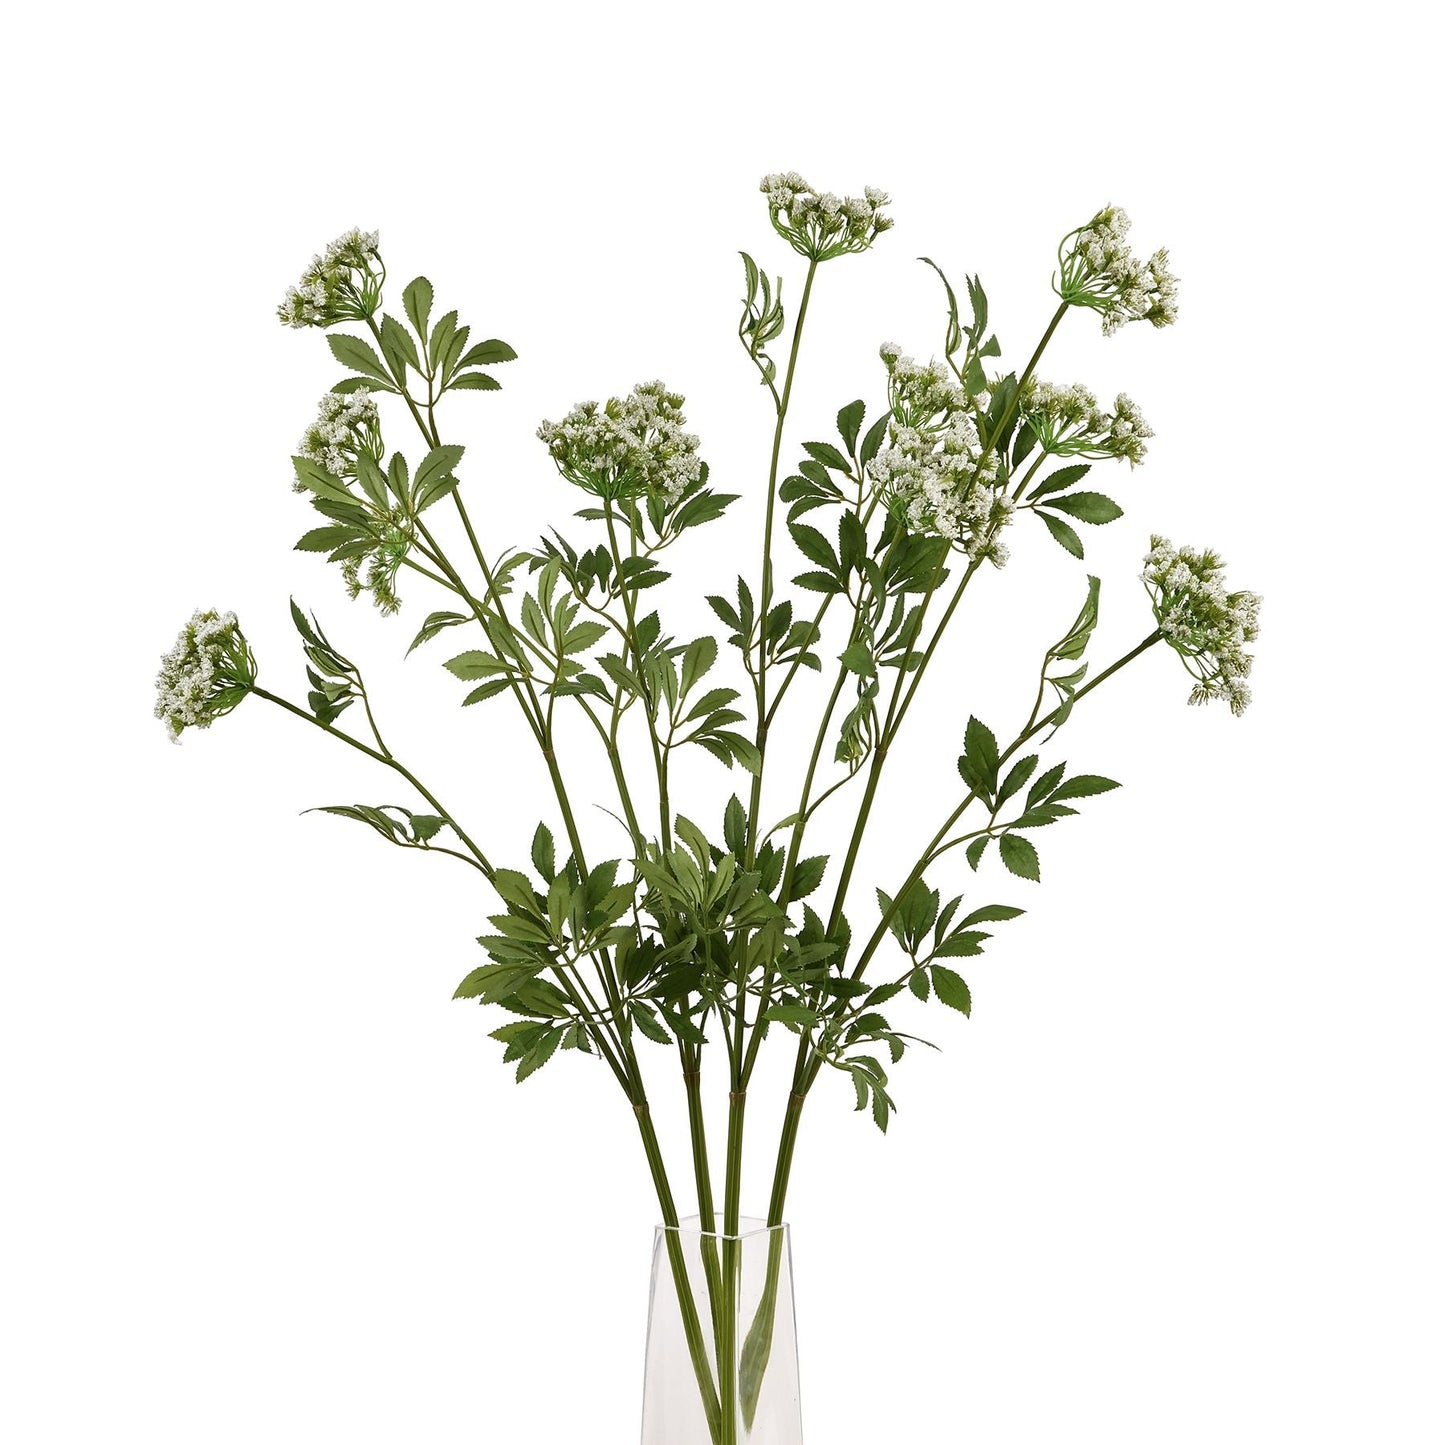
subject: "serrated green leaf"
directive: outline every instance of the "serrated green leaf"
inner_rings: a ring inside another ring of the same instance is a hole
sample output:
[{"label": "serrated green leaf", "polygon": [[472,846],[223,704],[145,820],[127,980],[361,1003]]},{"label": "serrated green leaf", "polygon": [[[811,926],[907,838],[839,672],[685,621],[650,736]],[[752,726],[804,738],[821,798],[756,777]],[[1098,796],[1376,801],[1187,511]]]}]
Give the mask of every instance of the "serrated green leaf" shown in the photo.
[{"label": "serrated green leaf", "polygon": [[761,1016],[763,1021],[778,1022],[808,1027],[817,1022],[817,1013],[811,1008],[797,1004],[776,1004],[769,1007]]},{"label": "serrated green leaf", "polygon": [[446,444],[431,449],[416,470],[413,490],[419,501],[452,473],[464,454],[465,447],[455,444]]},{"label": "serrated green leaf", "polygon": [[820,855],[798,861],[794,871],[789,901],[795,901],[807,897],[820,886],[827,866],[828,856]]},{"label": "serrated green leaf", "polygon": [[1038,514],[1055,540],[1067,551],[1076,558],[1082,559],[1084,555],[1083,544],[1076,531],[1060,518],[1041,511]]},{"label": "serrated green leaf", "polygon": [[427,339],[427,328],[433,301],[433,288],[426,276],[418,276],[403,291],[403,302],[407,315],[423,342]]},{"label": "serrated green leaf", "polygon": [[457,374],[448,382],[446,390],[462,389],[467,390],[501,390],[501,384],[494,378],[483,372],[471,371]]},{"label": "serrated green leaf", "polygon": [[827,442],[804,442],[803,448],[813,459],[829,469],[845,473],[851,473],[851,464],[835,446]]},{"label": "serrated green leaf", "polygon": [[1028,495],[1028,499],[1032,500],[1066,490],[1084,477],[1091,469],[1090,464],[1083,463],[1066,466],[1057,470],[1036,485]]},{"label": "serrated green leaf", "polygon": [[457,363],[458,370],[476,366],[488,366],[517,360],[517,354],[511,346],[495,338],[491,338],[477,343],[467,350]]},{"label": "serrated green leaf", "polygon": [[1017,876],[1034,881],[1039,881],[1040,875],[1037,851],[1029,840],[1008,832],[1000,838],[1000,854],[1007,869]]},{"label": "serrated green leaf", "polygon": [[538,823],[531,845],[531,859],[539,875],[550,885],[557,876],[555,856],[555,846],[552,834],[545,824]]},{"label": "serrated green leaf", "polygon": [[1051,794],[1051,801],[1055,802],[1100,794],[1117,788],[1121,785],[1115,781],[1099,775],[1081,775],[1068,779]]},{"label": "serrated green leaf", "polygon": [[877,455],[887,431],[891,413],[886,412],[874,422],[865,436],[859,455],[860,462],[865,466]]},{"label": "serrated green leaf", "polygon": [[1050,500],[1041,504],[1091,525],[1104,525],[1123,516],[1123,509],[1105,495],[1097,492],[1078,492]]},{"label": "serrated green leaf", "polygon": [[850,453],[855,451],[859,433],[866,409],[864,400],[858,399],[841,408],[837,415],[837,427],[845,446]]},{"label": "serrated green leaf", "polygon": [[939,1000],[947,1006],[956,1010],[967,1016],[971,1016],[971,995],[967,984],[963,978],[951,969],[935,964],[931,970],[933,986]]},{"label": "serrated green leaf", "polygon": [[375,378],[390,386],[391,380],[388,372],[381,360],[369,344],[359,338],[343,333],[334,333],[327,336],[328,343],[336,359],[350,370]]},{"label": "serrated green leaf", "polygon": [[985,922],[994,922],[1009,921],[1023,914],[1025,910],[1020,908],[1006,905],[993,904],[984,906],[972,912],[961,921],[963,927]]}]

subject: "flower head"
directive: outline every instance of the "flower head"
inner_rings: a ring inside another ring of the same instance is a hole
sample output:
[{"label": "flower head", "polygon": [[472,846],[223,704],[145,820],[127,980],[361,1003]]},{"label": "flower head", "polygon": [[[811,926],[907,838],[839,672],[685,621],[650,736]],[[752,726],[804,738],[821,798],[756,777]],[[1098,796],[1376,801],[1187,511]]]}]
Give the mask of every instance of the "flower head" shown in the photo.
[{"label": "flower head", "polygon": [[999,456],[992,450],[984,452],[975,415],[978,399],[969,397],[947,364],[936,361],[924,365],[905,355],[896,343],[884,343],[878,351],[888,373],[890,412],[888,441],[867,467],[892,517],[908,530],[943,536],[972,559],[987,558],[1002,567],[1009,553],[998,534],[1010,519],[1014,507],[1005,487],[998,486]]},{"label": "flower head", "polygon": [[890,408],[898,425],[941,434],[948,428],[955,414],[969,410],[970,400],[947,364],[935,360],[923,366],[905,354],[896,343],[884,343],[878,352],[888,372]]},{"label": "flower head", "polygon": [[882,207],[889,203],[889,195],[875,188],[865,186],[863,197],[839,197],[831,193],[817,193],[798,172],[769,174],[761,180],[760,190],[766,194],[773,226],[796,251],[816,262],[867,249],[875,238],[893,225],[892,220],[882,214]]},{"label": "flower head", "polygon": [[536,434],[546,444],[562,476],[598,497],[613,500],[644,495],[657,496],[672,505],[701,478],[702,464],[697,455],[698,438],[685,430],[684,396],[670,392],[660,380],[636,385],[627,397],[610,399],[604,404],[580,402],[558,422],[543,421]]},{"label": "flower head", "polygon": [[1092,391],[1079,384],[1063,387],[1031,379],[1020,396],[1020,412],[1025,424],[1034,432],[1044,452],[1059,456],[1083,456],[1091,459],[1126,458],[1133,466],[1143,461],[1146,451],[1145,440],[1155,435],[1135,403],[1125,394],[1118,395],[1112,412],[1102,409]]},{"label": "flower head", "polygon": [[164,655],[157,681],[155,716],[164,722],[172,741],[178,742],[186,727],[207,728],[217,718],[233,710],[254,685],[256,674],[255,658],[239,627],[234,612],[197,611],[179,635],[175,646]]},{"label": "flower head", "polygon": [[367,319],[379,309],[385,270],[379,256],[379,234],[353,228],[329,243],[324,254],[315,256],[297,284],[289,288],[277,309],[280,321],[294,328],[328,327],[342,321]]},{"label": "flower head", "polygon": [[[355,477],[358,453],[365,452],[379,464],[383,454],[377,404],[373,393],[362,387],[344,395],[329,391],[321,398],[316,419],[309,426],[299,442],[297,455],[317,464],[339,480]],[[298,481],[296,490],[303,489]]]},{"label": "flower head", "polygon": [[870,475],[880,488],[885,507],[907,530],[945,537],[971,559],[987,558],[1000,567],[1007,561],[1008,551],[997,535],[1012,517],[1013,505],[1006,488],[996,486],[998,458],[995,452],[983,453],[975,423],[964,413],[956,413],[941,435],[907,426],[891,425],[889,442],[869,464]]},{"label": "flower head", "polygon": [[1254,658],[1242,649],[1258,637],[1261,600],[1254,592],[1226,592],[1223,577],[1224,562],[1213,550],[1196,551],[1190,547],[1175,548],[1168,540],[1154,536],[1142,575],[1161,634],[1183,659],[1195,683],[1189,701],[1196,705],[1219,698],[1227,701],[1234,715],[1240,715],[1252,698],[1246,681]]},{"label": "flower head", "polygon": [[1146,262],[1136,258],[1124,239],[1131,224],[1126,212],[1108,205],[1089,224],[1070,233],[1060,244],[1055,290],[1066,304],[1088,307],[1100,312],[1104,334],[1111,335],[1128,322],[1145,319],[1158,328],[1176,321],[1178,281],[1168,269],[1168,252],[1160,248]]}]

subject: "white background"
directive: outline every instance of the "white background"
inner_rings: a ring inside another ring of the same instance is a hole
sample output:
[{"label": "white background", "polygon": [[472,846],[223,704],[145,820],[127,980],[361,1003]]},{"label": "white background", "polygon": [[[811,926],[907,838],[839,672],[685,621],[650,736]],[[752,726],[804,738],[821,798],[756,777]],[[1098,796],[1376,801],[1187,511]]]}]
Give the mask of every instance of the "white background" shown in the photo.
[{"label": "white background", "polygon": [[[605,1072],[568,1058],[518,1090],[474,1006],[448,1002],[490,903],[450,861],[400,855],[312,803],[409,801],[364,762],[258,701],[173,750],[149,714],[155,661],[195,605],[237,609],[273,688],[303,689],[285,598],[294,592],[366,667],[393,742],[499,857],[516,860],[550,800],[505,699],[462,714],[443,644],[399,660],[431,599],[414,586],[399,620],[345,600],[334,569],[288,549],[311,515],[289,489],[287,454],[335,371],[321,334],[283,332],[272,307],[312,253],[349,224],[379,228],[396,282],[426,270],[444,308],[519,349],[502,393],[448,404],[490,550],[531,540],[575,506],[531,435],[539,418],[660,373],[684,392],[717,482],[746,499],[689,545],[666,601],[682,630],[703,618],[683,594],[722,589],[755,552],[769,410],[734,336],[743,246],[798,288],[799,262],[769,230],[757,176],[796,166],[824,189],[889,188],[898,229],[820,275],[785,457],[856,394],[879,406],[881,339],[930,356],[942,342],[941,294],[917,255],[984,276],[1009,364],[1021,364],[1047,317],[1054,243],[1107,200],[1130,208],[1140,249],[1168,243],[1184,285],[1180,325],[1105,339],[1072,315],[1043,372],[1135,395],[1159,433],[1145,467],[1104,476],[1128,516],[1086,540],[1106,583],[1096,659],[1125,651],[1150,625],[1135,573],[1150,530],[1224,549],[1235,581],[1267,599],[1250,715],[1185,708],[1186,675],[1159,649],[1080,709],[1056,754],[1127,785],[1039,839],[1046,880],[938,878],[1031,909],[969,970],[975,1013],[911,1019],[945,1047],[896,1070],[901,1111],[886,1141],[827,1079],[811,1101],[793,1189],[805,1412],[812,1443],[1441,1441],[1440,942],[1429,892],[1438,875],[1439,279],[1430,35],[1399,6],[771,6],[754,14],[662,7],[280,7],[39,6],[10,19],[6,66],[6,827],[0,1433],[17,1444],[634,1440],[654,1205],[626,1109]],[[1017,529],[1014,565],[982,579],[917,712],[860,877],[887,885],[940,813],[968,711],[1008,726],[1038,652],[1076,610],[1084,573],[1036,528]],[[749,1205],[762,1206],[781,1079],[767,1070],[755,1091]],[[709,760],[688,774],[685,808],[712,824],[730,784]],[[671,1060],[646,1056],[669,1144],[680,1144]],[[581,792],[604,797],[593,754],[572,752]],[[613,823],[587,811],[594,852],[616,847]]]}]

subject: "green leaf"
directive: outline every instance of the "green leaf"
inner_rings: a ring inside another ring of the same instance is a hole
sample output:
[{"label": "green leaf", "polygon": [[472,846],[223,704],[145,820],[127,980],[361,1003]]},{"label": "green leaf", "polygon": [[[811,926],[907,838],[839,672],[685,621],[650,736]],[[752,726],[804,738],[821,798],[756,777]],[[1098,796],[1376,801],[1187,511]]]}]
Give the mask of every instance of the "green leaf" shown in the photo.
[{"label": "green leaf", "polygon": [[789,901],[795,901],[807,897],[820,886],[826,869],[828,858],[825,854],[798,861],[795,867]]},{"label": "green leaf", "polygon": [[877,672],[874,657],[865,643],[861,641],[852,643],[838,659],[846,669],[864,678],[876,678]]},{"label": "green leaf", "polygon": [[1014,834],[1004,834],[1000,840],[1000,852],[1004,863],[1010,872],[1017,876],[1034,881],[1039,881],[1040,875],[1037,851],[1029,840]]},{"label": "green leaf", "polygon": [[390,376],[382,362],[370,345],[361,339],[342,333],[328,335],[328,342],[335,358],[350,370],[370,376],[391,385]]},{"label": "green leaf", "polygon": [[840,569],[839,559],[832,545],[824,535],[815,528],[803,523],[792,523],[789,529],[796,545],[807,559],[836,574]]},{"label": "green leaf", "polygon": [[634,1003],[631,1012],[632,1020],[643,1035],[650,1040],[658,1044],[669,1045],[672,1041],[672,1037],[658,1021],[655,1015],[647,1006],[640,1003]]},{"label": "green leaf", "polygon": [[456,375],[448,384],[447,389],[500,390],[501,384],[487,373],[472,371]]},{"label": "green leaf", "polygon": [[971,995],[967,984],[963,978],[952,970],[935,964],[931,970],[933,986],[940,1001],[968,1017],[971,1013]]},{"label": "green leaf", "polygon": [[1001,785],[998,794],[998,802],[1002,803],[1019,791],[1032,774],[1039,761],[1038,755],[1034,754],[1022,759],[1013,766]]},{"label": "green leaf", "polygon": [[829,442],[805,442],[802,447],[815,460],[830,469],[845,473],[851,473],[851,463]]},{"label": "green leaf", "polygon": [[469,650],[447,661],[444,665],[455,676],[464,681],[470,681],[492,676],[497,673],[508,671],[507,664],[497,657],[483,651]]},{"label": "green leaf", "polygon": [[960,774],[972,790],[986,800],[991,798],[997,785],[997,773],[999,765],[999,752],[995,737],[991,730],[976,717],[970,716],[965,733],[965,751],[958,761]]},{"label": "green leaf", "polygon": [[1041,511],[1038,514],[1044,522],[1053,538],[1067,551],[1076,558],[1082,559],[1084,555],[1083,544],[1076,531],[1060,518]]},{"label": "green leaf", "polygon": [[605,623],[589,620],[576,624],[567,631],[563,639],[563,647],[564,655],[570,655],[586,650],[600,640],[609,630]]},{"label": "green leaf", "polygon": [[446,444],[432,449],[417,467],[413,490],[418,502],[438,485],[448,478],[464,454],[465,447],[455,444]]},{"label": "green leaf", "polygon": [[972,840],[966,848],[966,857],[973,871],[977,871],[984,852],[990,840],[989,835],[986,834]]},{"label": "green leaf", "polygon": [[562,1038],[563,1030],[554,1029],[549,1031],[535,1047],[523,1058],[518,1067],[516,1077],[518,1084],[543,1067],[555,1054]]},{"label": "green leaf", "polygon": [[797,575],[792,579],[795,584],[807,590],[828,594],[835,594],[845,592],[845,587],[833,573],[821,571],[811,571]]},{"label": "green leaf", "polygon": [[886,412],[873,423],[865,437],[859,453],[860,462],[865,466],[877,455],[887,431],[891,413]]},{"label": "green leaf", "polygon": [[555,848],[553,836],[544,824],[539,824],[534,834],[531,846],[531,859],[539,875],[550,885],[556,877]]},{"label": "green leaf", "polygon": [[1034,487],[1029,494],[1029,500],[1063,491],[1083,478],[1092,469],[1088,463],[1066,466],[1054,472]]},{"label": "green leaf", "polygon": [[348,376],[331,385],[330,391],[335,394],[349,394],[360,390],[379,391],[389,394],[397,394],[398,389],[393,383],[368,376]]},{"label": "green leaf", "polygon": [[465,696],[462,701],[462,706],[469,706],[497,695],[506,690],[511,685],[508,678],[500,678],[482,685],[474,689]]},{"label": "green leaf", "polygon": [[408,654],[417,647],[428,641],[447,628],[464,624],[472,620],[469,616],[447,611],[433,611],[427,618],[407,650]]},{"label": "green leaf", "polygon": [[296,542],[294,550],[313,552],[328,552],[345,543],[365,537],[366,533],[359,529],[345,526],[331,526],[313,529],[305,534]]},{"label": "green leaf", "polygon": [[419,372],[421,368],[415,345],[411,336],[397,320],[389,315],[384,315],[381,324],[381,345],[398,383],[404,383],[406,365]]},{"label": "green leaf", "polygon": [[1115,789],[1121,785],[1115,781],[1098,775],[1078,775],[1068,779],[1051,794],[1051,801],[1055,802],[1100,794]]},{"label": "green leaf", "polygon": [[462,356],[457,364],[459,370],[475,366],[484,366],[508,362],[517,359],[517,354],[511,346],[500,340],[493,338],[475,344]]},{"label": "green leaf", "polygon": [[747,837],[747,813],[739,797],[735,793],[726,805],[724,817],[724,840],[731,853],[736,857],[741,858],[745,856]]},{"label": "green leaf", "polygon": [[427,337],[427,328],[433,301],[433,288],[426,276],[418,276],[403,291],[403,301],[407,316],[424,343]]},{"label": "green leaf", "polygon": [[837,413],[837,423],[839,434],[850,453],[855,451],[859,433],[866,409],[864,400],[858,399],[844,407]]},{"label": "green leaf", "polygon": [[1065,763],[1060,762],[1039,776],[1030,789],[1026,802],[1029,807],[1049,797],[1062,779],[1065,771]]},{"label": "green leaf", "polygon": [[1023,914],[1025,910],[1007,905],[992,904],[984,906],[974,911],[961,921],[964,927],[980,923],[1009,921]]},{"label": "green leaf", "polygon": [[952,934],[941,942],[934,952],[935,957],[969,957],[981,955],[983,951],[982,943],[992,935],[979,931],[961,930]]},{"label": "green leaf", "polygon": [[698,680],[708,672],[716,662],[718,650],[716,639],[709,635],[703,635],[688,645],[683,658],[680,674],[681,693],[686,695]]},{"label": "green leaf", "polygon": [[362,451],[356,457],[357,480],[362,489],[378,508],[384,511],[388,508],[386,476],[369,453]]},{"label": "green leaf", "polygon": [[438,833],[445,824],[445,820],[435,815],[416,814],[412,816],[411,821],[412,832],[416,838],[424,842],[428,841]]},{"label": "green leaf", "polygon": [[1078,492],[1041,504],[1091,525],[1103,525],[1124,516],[1123,509],[1105,495],[1097,492]]},{"label": "green leaf", "polygon": [[794,1024],[806,1027],[817,1022],[817,1014],[813,1009],[800,1004],[774,1004],[761,1015],[762,1021],[773,1021],[788,1024]]}]

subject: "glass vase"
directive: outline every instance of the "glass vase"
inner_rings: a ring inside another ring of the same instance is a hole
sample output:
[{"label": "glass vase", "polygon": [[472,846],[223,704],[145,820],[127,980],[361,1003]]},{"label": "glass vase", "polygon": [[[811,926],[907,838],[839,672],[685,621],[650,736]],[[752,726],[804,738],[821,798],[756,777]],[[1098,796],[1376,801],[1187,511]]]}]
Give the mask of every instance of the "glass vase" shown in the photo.
[{"label": "glass vase", "polygon": [[695,1217],[675,1227],[658,1227],[654,1246],[641,1445],[802,1445],[790,1240],[787,1225],[769,1228],[764,1221],[743,1219],[735,1236],[705,1230]]}]

